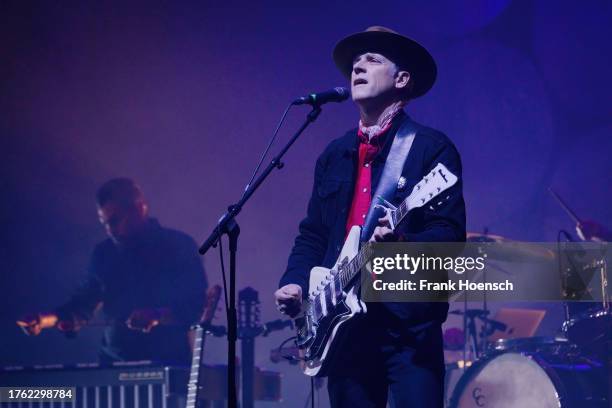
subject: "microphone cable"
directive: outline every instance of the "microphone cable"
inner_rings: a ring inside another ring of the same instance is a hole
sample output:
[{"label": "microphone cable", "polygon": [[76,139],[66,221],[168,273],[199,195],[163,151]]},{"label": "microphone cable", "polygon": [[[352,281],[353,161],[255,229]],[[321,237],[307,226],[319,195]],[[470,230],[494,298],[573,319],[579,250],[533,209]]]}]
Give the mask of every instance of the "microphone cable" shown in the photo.
[{"label": "microphone cable", "polygon": [[294,103],[290,103],[285,110],[271,138],[261,157],[259,162],[256,167],[251,177],[244,190],[243,195],[247,192],[256,176],[271,147],[274,142],[281,127],[284,122],[287,115],[289,111],[292,107]]}]

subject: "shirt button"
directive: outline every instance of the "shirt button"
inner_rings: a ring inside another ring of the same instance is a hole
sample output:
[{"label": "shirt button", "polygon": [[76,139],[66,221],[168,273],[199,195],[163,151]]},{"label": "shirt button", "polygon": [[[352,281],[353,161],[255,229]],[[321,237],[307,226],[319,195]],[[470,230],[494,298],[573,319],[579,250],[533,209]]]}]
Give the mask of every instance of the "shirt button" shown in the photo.
[{"label": "shirt button", "polygon": [[363,188],[363,192],[366,193],[367,192],[367,188]]},{"label": "shirt button", "polygon": [[365,163],[364,166],[365,167],[369,167],[369,163]]},{"label": "shirt button", "polygon": [[366,218],[366,214],[363,214],[362,217],[364,220]]}]

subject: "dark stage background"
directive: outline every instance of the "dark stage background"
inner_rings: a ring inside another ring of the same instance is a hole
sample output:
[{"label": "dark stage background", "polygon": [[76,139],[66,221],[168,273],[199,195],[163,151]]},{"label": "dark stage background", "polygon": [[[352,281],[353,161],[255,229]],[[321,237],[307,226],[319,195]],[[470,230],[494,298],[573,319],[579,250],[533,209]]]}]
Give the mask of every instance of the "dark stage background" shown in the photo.
[{"label": "dark stage background", "polygon": [[[50,309],[65,300],[83,274],[92,247],[105,236],[96,218],[93,196],[97,186],[113,176],[131,176],[142,185],[153,213],[163,224],[186,231],[200,242],[208,233],[227,204],[238,198],[287,102],[300,95],[345,84],[330,58],[336,40],[372,25],[386,25],[427,45],[439,64],[439,80],[428,96],[410,103],[407,110],[416,120],[442,130],[454,140],[463,156],[469,230],[494,233],[525,241],[554,241],[559,228],[573,230],[573,224],[546,191],[552,185],[581,216],[612,226],[610,163],[612,124],[611,1],[531,1],[395,1],[369,2],[319,1],[301,2],[57,2],[3,2],[0,6],[0,121],[2,164],[0,215],[0,365],[94,361],[100,329],[84,329],[77,340],[68,340],[53,330],[31,339],[22,335],[13,322],[23,312]],[[278,318],[272,297],[310,194],[314,161],[327,143],[358,122],[354,104],[326,105],[322,115],[287,155],[285,169],[275,172],[242,213],[238,287],[252,286],[260,292],[262,321]],[[292,333],[285,331],[257,341],[257,366],[284,371],[284,406],[302,406],[308,392],[308,381],[293,367],[269,363],[268,351]],[[559,328],[561,317],[559,305],[544,305],[550,311],[539,333],[550,336]],[[213,251],[204,258],[211,284],[221,282],[218,255]],[[221,340],[211,340],[207,362],[224,362],[225,345]],[[300,107],[292,111],[281,135],[285,139],[308,111]],[[216,323],[225,323],[222,311]]]}]

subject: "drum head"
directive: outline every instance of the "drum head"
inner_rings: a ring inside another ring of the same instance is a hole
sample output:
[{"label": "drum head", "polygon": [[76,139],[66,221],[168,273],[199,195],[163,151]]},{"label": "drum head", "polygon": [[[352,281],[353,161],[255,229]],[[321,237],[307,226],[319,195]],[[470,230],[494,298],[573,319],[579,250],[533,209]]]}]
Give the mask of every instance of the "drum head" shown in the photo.
[{"label": "drum head", "polygon": [[519,353],[509,352],[494,357],[473,368],[463,377],[455,390],[451,403],[451,407],[462,408],[480,408],[484,407],[507,408],[559,408],[561,403],[555,386],[546,372],[533,358]]},{"label": "drum head", "polygon": [[571,348],[571,344],[566,338],[560,337],[530,337],[528,338],[522,338],[500,339],[492,343],[489,348],[488,352],[514,351],[534,353],[546,351],[547,352],[558,352],[563,349],[567,349]]}]

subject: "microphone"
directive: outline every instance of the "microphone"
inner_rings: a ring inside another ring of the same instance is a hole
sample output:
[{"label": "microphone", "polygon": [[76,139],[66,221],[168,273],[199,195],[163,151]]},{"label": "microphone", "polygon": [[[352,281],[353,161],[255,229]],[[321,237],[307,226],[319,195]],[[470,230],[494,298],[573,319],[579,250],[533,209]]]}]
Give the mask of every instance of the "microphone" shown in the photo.
[{"label": "microphone", "polygon": [[317,93],[313,93],[296,99],[292,102],[292,105],[300,105],[307,104],[315,106],[319,106],[329,102],[342,102],[349,98],[350,94],[349,88],[341,87],[335,87],[333,89]]}]

